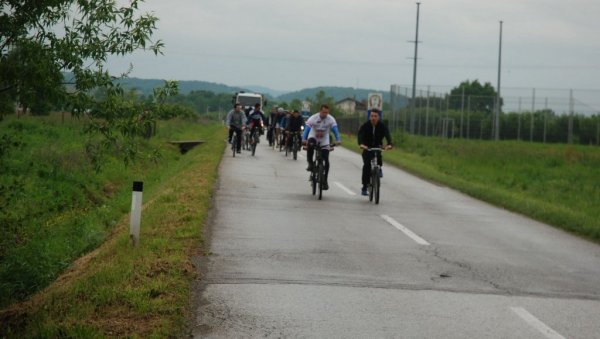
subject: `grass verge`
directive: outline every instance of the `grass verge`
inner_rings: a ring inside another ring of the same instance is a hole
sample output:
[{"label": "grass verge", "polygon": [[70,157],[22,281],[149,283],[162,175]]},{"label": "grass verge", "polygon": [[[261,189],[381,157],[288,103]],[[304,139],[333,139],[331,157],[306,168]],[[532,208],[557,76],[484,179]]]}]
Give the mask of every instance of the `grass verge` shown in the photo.
[{"label": "grass verge", "polygon": [[[560,144],[545,144],[510,141],[493,142],[487,141],[432,138],[395,134],[394,139],[396,146],[393,150],[384,154],[385,161],[423,178],[441,183],[477,198],[547,223],[600,243],[600,172],[600,148],[592,146],[576,146]],[[360,152],[354,136],[347,136],[344,141],[344,146],[356,152]]]},{"label": "grass verge", "polygon": [[155,181],[144,195],[140,245],[134,248],[130,245],[128,233],[129,215],[123,215],[105,242],[95,250],[80,258],[51,285],[24,302],[14,304],[0,313],[0,337],[165,337],[180,336],[185,327],[189,310],[190,286],[196,272],[189,259],[202,241],[202,227],[208,214],[219,162],[223,152],[225,133],[220,125],[201,126],[202,137],[206,142],[190,151],[170,167],[169,175]]}]

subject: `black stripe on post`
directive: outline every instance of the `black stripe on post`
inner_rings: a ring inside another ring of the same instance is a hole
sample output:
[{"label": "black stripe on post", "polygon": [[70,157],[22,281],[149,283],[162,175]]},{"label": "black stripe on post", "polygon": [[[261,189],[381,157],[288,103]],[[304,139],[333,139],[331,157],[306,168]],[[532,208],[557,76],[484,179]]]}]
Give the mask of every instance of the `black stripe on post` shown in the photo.
[{"label": "black stripe on post", "polygon": [[143,182],[139,181],[134,181],[133,184],[133,191],[138,192],[143,192]]}]

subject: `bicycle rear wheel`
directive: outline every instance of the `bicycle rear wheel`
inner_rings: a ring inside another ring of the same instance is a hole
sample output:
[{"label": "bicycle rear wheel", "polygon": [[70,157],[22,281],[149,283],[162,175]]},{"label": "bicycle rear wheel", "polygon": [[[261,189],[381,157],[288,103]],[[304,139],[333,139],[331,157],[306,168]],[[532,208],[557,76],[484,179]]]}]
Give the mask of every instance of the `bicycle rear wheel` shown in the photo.
[{"label": "bicycle rear wheel", "polygon": [[[372,173],[371,172],[371,177],[369,187],[369,201],[372,202],[374,197],[375,178],[375,175]],[[371,171],[374,172],[376,171]]]}]

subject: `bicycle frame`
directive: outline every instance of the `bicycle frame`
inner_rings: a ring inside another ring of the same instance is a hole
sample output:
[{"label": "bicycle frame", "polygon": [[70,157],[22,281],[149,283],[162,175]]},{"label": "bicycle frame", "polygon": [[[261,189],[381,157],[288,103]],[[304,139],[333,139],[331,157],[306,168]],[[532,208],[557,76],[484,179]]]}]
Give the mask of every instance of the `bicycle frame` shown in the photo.
[{"label": "bicycle frame", "polygon": [[369,201],[373,201],[375,198],[375,203],[379,205],[380,195],[380,174],[381,168],[378,164],[377,160],[378,156],[383,150],[382,148],[370,148],[366,150],[373,153],[371,160],[371,175],[369,185]]}]

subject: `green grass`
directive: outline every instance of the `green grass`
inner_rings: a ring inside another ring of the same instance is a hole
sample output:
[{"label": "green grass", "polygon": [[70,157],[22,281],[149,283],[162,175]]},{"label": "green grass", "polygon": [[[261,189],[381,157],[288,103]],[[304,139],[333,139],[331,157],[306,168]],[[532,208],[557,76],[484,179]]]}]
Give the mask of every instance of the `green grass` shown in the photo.
[{"label": "green grass", "polygon": [[[546,144],[511,141],[494,142],[453,139],[430,138],[397,134],[394,138],[398,147],[384,155],[385,161],[392,163],[424,178],[445,184],[475,197],[520,213],[597,241],[600,240],[600,153],[600,147],[557,144]],[[348,148],[358,151],[355,139],[351,137],[344,142]]]},{"label": "green grass", "polygon": [[[0,337],[104,337],[109,336],[162,337],[180,333],[185,326],[189,309],[190,287],[195,271],[190,262],[191,251],[200,245],[202,227],[207,215],[218,166],[224,145],[225,130],[219,125],[191,123],[187,121],[172,121],[159,124],[159,134],[149,146],[160,146],[163,157],[158,164],[148,161],[142,161],[127,168],[115,159],[102,173],[97,175],[83,162],[84,173],[59,173],[66,192],[72,189],[70,182],[77,187],[85,187],[80,182],[89,181],[84,197],[95,196],[91,201],[74,199],[75,204],[66,210],[41,209],[35,221],[27,222],[28,228],[23,238],[28,240],[13,246],[2,259],[3,273],[1,283],[6,287],[31,291],[40,289],[52,282],[73,260],[97,247],[94,251],[76,261],[58,280],[23,303],[16,303],[0,312]],[[129,244],[127,214],[130,208],[131,181],[144,180],[144,207],[140,246],[134,248]],[[205,139],[206,143],[181,156],[175,147],[165,142],[181,136]],[[78,137],[78,129],[74,127],[75,132],[64,132],[62,126],[44,126],[51,129],[56,128],[59,136],[55,141],[56,153],[61,154],[62,133],[68,133],[67,141]],[[38,283],[23,286],[27,277]],[[68,194],[59,190],[53,195],[62,197]],[[6,273],[19,273],[19,278],[13,278]],[[35,149],[31,140],[25,149]],[[37,147],[46,147],[44,143],[39,143]]]}]

